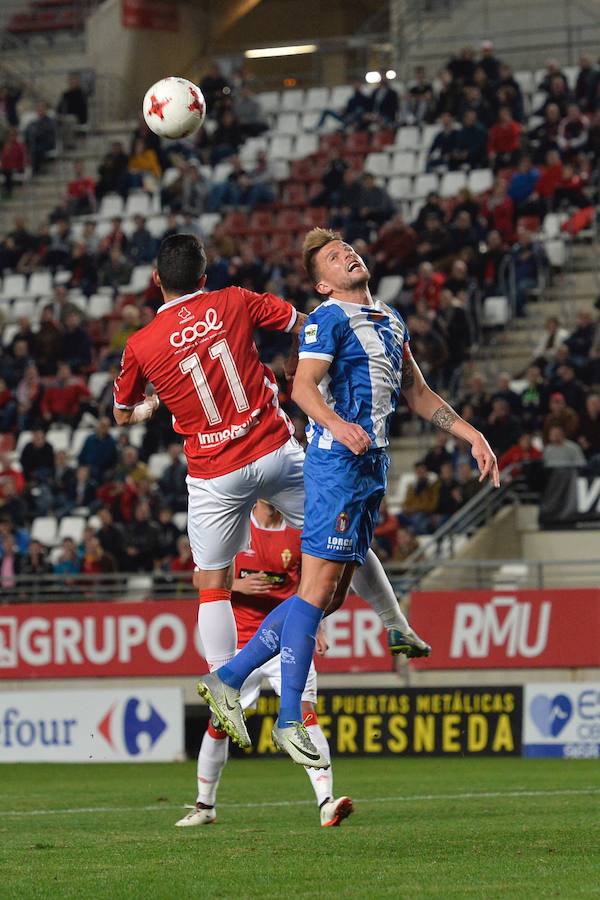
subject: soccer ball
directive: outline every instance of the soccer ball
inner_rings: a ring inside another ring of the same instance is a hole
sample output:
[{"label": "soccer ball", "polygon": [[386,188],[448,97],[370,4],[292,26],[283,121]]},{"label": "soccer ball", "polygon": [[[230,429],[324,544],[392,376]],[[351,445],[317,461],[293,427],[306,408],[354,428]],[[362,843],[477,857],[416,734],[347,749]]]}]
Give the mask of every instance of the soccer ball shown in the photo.
[{"label": "soccer ball", "polygon": [[176,139],[188,137],[198,130],[204,121],[206,113],[206,104],[202,93],[196,85],[184,78],[171,76],[161,79],[149,88],[143,100],[143,114],[147,125],[153,132],[161,137]]}]

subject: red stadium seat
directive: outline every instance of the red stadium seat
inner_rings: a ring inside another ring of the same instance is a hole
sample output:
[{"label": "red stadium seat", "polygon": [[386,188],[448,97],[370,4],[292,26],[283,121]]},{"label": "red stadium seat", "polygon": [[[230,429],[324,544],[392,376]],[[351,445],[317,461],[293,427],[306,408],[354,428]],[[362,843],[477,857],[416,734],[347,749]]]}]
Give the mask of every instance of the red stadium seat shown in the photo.
[{"label": "red stadium seat", "polygon": [[307,190],[305,184],[289,183],[284,187],[280,206],[285,207],[299,207],[304,206],[307,202]]},{"label": "red stadium seat", "polygon": [[292,232],[296,232],[302,230],[304,226],[302,220],[300,213],[295,209],[284,209],[277,215],[277,230]]},{"label": "red stadium seat", "polygon": [[344,155],[347,153],[361,153],[365,154],[369,152],[370,148],[370,135],[366,132],[359,131],[347,136],[344,145]]},{"label": "red stadium seat", "polygon": [[379,152],[384,150],[388,146],[394,143],[395,137],[395,132],[391,130],[383,130],[372,135],[372,141],[370,149],[370,152]]},{"label": "red stadium seat", "polygon": [[304,221],[307,228],[322,227],[327,227],[328,221],[328,210],[324,207],[308,207],[304,216]]},{"label": "red stadium seat", "polygon": [[250,231],[254,234],[261,233],[268,234],[274,231],[274,216],[272,210],[255,210],[252,214],[250,220]]},{"label": "red stadium seat", "polygon": [[295,250],[294,235],[290,232],[279,232],[274,234],[271,243],[271,249],[286,256],[292,254]]},{"label": "red stadium seat", "polygon": [[343,136],[341,132],[337,132],[335,133],[321,136],[320,141],[320,147],[322,151],[327,151],[339,148],[343,145],[344,141]]},{"label": "red stadium seat", "polygon": [[232,235],[243,235],[247,233],[249,229],[248,217],[246,213],[236,211],[232,211],[226,216],[224,223],[224,227],[227,232]]},{"label": "red stadium seat", "polygon": [[267,234],[253,234],[249,236],[249,241],[254,253],[258,256],[263,257],[267,256],[270,252],[271,248],[271,243]]},{"label": "red stadium seat", "polygon": [[300,159],[292,161],[290,173],[290,180],[300,182],[309,182],[314,180],[314,165],[312,161],[308,159]]}]

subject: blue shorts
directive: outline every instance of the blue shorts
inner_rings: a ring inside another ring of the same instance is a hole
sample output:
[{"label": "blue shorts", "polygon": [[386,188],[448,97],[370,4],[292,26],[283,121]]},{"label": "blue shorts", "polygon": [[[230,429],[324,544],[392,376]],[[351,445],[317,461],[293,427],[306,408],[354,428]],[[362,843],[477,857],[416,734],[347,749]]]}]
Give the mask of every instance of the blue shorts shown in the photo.
[{"label": "blue shorts", "polygon": [[374,449],[361,456],[320,449],[311,444],[307,448],[304,466],[305,499],[304,504],[304,527],[302,535],[302,551],[312,556],[329,560],[348,562],[353,561],[363,564],[372,540],[378,510],[386,491],[389,458],[383,449]]}]

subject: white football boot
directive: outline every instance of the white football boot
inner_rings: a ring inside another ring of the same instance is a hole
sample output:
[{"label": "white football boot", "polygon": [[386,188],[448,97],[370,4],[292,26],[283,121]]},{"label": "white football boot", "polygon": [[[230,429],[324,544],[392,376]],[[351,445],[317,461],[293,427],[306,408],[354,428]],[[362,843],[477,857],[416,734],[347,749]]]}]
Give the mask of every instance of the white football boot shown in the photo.
[{"label": "white football boot", "polygon": [[214,824],[216,821],[216,812],[214,808],[201,808],[197,806],[185,816],[175,823],[176,827],[185,827]]},{"label": "white football boot", "polygon": [[308,768],[323,769],[329,768],[331,763],[314,745],[305,726],[300,722],[290,722],[284,727],[279,727],[276,723],[272,730],[272,738],[276,747],[290,756],[293,761]]},{"label": "white football boot", "polygon": [[320,808],[320,813],[321,827],[334,827],[339,826],[342,821],[353,813],[353,803],[350,797],[344,796],[337,799],[332,799],[324,803]]},{"label": "white football boot", "polygon": [[251,741],[246,726],[243,711],[240,704],[240,691],[231,687],[221,680],[215,672],[202,677],[197,686],[197,692],[207,703],[218,721],[220,728],[226,732],[234,742],[242,748],[251,747]]}]

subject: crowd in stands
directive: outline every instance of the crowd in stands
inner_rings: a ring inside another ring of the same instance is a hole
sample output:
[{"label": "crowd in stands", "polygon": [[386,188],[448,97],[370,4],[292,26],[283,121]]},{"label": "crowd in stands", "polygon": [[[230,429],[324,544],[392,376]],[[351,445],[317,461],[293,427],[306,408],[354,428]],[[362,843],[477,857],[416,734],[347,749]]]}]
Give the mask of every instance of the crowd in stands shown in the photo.
[{"label": "crowd in stands", "polygon": [[[544,215],[559,210],[570,216],[593,205],[600,148],[600,71],[584,56],[575,86],[569,86],[559,66],[551,62],[539,90],[545,100],[532,112],[511,70],[486,42],[479,56],[466,48],[431,82],[421,67],[402,93],[383,77],[371,94],[358,82],[343,109],[323,109],[314,123],[318,149],[309,158],[293,160],[282,185],[267,149],[257,150],[251,165],[244,161],[244,143],[269,132],[269,118],[241,72],[226,78],[215,64],[200,83],[211,116],[196,138],[166,145],[140,121],[128,145],[114,141],[94,173],[75,161],[72,179],[45,226],[32,230],[22,217],[0,240],[0,272],[5,279],[16,273],[32,280],[41,271],[50,272],[50,288],[39,298],[37,322],[21,315],[0,355],[0,574],[7,578],[19,573],[190,572],[193,566],[178,515],[186,509],[185,470],[165,409],[150,424],[135,447],[111,424],[112,384],[127,337],[151,320],[162,299],[147,272],[142,286],[132,289],[131,278],[140,267],[152,265],[160,239],[179,231],[195,232],[206,240],[209,291],[235,283],[255,291],[273,290],[307,313],[319,302],[299,264],[299,242],[305,229],[316,224],[335,226],[361,252],[372,272],[374,293],[396,276],[397,289],[388,299],[406,316],[414,353],[430,385],[455,399],[464,417],[485,431],[504,466],[594,464],[600,451],[600,398],[593,390],[600,382],[600,329],[594,312],[581,313],[575,330],[551,319],[518,393],[504,373],[492,387],[469,368],[473,347],[481,341],[480,299],[501,293],[502,268],[510,264],[515,286],[515,313],[524,316],[548,263],[538,233]],[[405,558],[417,547],[415,535],[430,533],[477,493],[479,485],[467,447],[449,444],[443,434],[418,464],[399,516],[383,508],[375,542],[383,559]],[[424,161],[424,175],[490,167],[494,176],[480,194],[464,186],[451,198],[433,189],[417,205],[398,200],[385,182],[364,167],[367,154],[389,146],[403,129],[437,126]],[[8,137],[1,156],[6,191],[12,190],[8,157],[41,168],[51,147],[47,110],[41,107],[21,139],[4,103]],[[92,516],[79,541],[65,537],[59,555],[32,538],[29,529],[35,516]],[[141,211],[126,221],[117,214],[108,226],[95,216],[106,198],[138,196],[142,191],[161,212],[157,229]],[[303,440],[303,419],[289,403],[282,364],[289,345],[286,336],[258,335],[260,352],[277,375],[282,400]],[[58,110],[84,123],[88,113],[76,78],[60,100]],[[90,432],[74,454],[52,445],[57,425]],[[95,317],[91,303],[100,291],[110,298],[110,309]],[[158,476],[151,471],[150,458],[168,452],[169,463]],[[206,232],[201,224],[211,212],[223,216]],[[24,430],[32,434],[15,457],[15,441]],[[397,435],[409,413],[403,409],[392,427]]]}]

